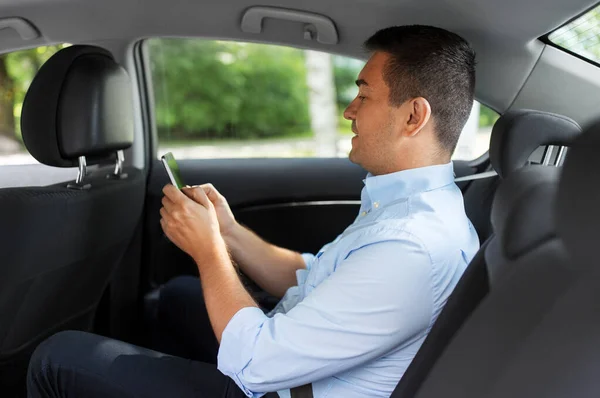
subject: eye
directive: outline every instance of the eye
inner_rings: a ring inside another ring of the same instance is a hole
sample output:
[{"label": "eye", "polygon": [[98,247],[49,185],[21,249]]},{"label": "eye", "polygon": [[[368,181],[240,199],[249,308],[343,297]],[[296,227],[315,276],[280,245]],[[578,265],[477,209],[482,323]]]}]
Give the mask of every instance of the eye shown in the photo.
[{"label": "eye", "polygon": [[364,96],[358,95],[357,98],[362,102],[367,98]]}]

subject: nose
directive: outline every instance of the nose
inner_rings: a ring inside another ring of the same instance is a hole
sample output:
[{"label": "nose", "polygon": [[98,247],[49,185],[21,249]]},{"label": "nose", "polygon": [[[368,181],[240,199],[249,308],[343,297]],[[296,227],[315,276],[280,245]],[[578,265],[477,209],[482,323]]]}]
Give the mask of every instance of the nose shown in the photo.
[{"label": "nose", "polygon": [[356,99],[354,99],[348,106],[345,110],[343,114],[344,118],[347,120],[355,120],[356,118]]}]

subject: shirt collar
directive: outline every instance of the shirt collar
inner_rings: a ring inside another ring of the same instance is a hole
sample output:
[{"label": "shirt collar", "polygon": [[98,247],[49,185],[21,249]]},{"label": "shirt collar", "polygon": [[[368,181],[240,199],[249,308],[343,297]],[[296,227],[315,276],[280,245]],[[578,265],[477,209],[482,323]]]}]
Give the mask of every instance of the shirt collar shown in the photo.
[{"label": "shirt collar", "polygon": [[453,162],[444,164],[404,170],[387,174],[376,176],[369,173],[363,181],[365,185],[361,196],[361,200],[363,209],[378,208],[399,199],[408,197],[417,193],[425,192],[445,186],[454,182],[454,177]]}]

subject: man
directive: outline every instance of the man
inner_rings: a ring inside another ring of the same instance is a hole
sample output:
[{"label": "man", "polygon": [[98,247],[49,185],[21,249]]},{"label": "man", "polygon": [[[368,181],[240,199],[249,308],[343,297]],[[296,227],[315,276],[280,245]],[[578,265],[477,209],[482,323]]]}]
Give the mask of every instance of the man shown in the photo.
[{"label": "man", "polygon": [[[171,329],[175,342],[189,347],[193,359],[217,354],[217,366],[187,360],[84,333],[68,332],[52,337],[37,349],[30,366],[28,385],[30,397],[99,396],[258,397],[275,390],[280,397],[296,396],[299,385],[315,397],[388,397],[419,348],[465,268],[479,247],[477,236],[464,211],[461,192],[454,183],[451,156],[472,107],[475,76],[474,52],[461,37],[441,29],[422,26],[393,27],[378,32],[365,43],[372,55],[357,79],[359,94],[343,114],[351,122],[354,134],[350,159],[369,171],[362,194],[360,212],[354,223],[315,255],[301,254],[270,245],[236,222],[224,198],[210,185],[181,190],[165,186],[161,224],[166,236],[196,261],[202,284],[177,281],[166,288],[164,300],[177,303],[168,309],[176,313],[188,308]],[[283,298],[267,316],[242,286],[231,256],[240,269],[268,293]],[[215,336],[201,338],[211,327]],[[206,327],[185,326],[189,323]]]}]

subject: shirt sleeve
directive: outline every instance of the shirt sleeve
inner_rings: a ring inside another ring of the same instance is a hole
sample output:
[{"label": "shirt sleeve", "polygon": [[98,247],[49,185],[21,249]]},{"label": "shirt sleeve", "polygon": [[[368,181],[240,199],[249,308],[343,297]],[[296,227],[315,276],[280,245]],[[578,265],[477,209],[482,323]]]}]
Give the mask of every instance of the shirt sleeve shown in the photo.
[{"label": "shirt sleeve", "polygon": [[337,270],[312,291],[306,298],[287,313],[268,318],[257,308],[245,308],[236,313],[224,330],[218,355],[218,367],[221,372],[232,378],[248,397],[260,397],[266,392],[287,389],[338,374],[382,356],[393,349],[416,339],[429,327],[433,311],[432,272],[430,255],[419,243],[408,238],[403,240],[385,241],[365,246],[355,250],[337,266]]}]

